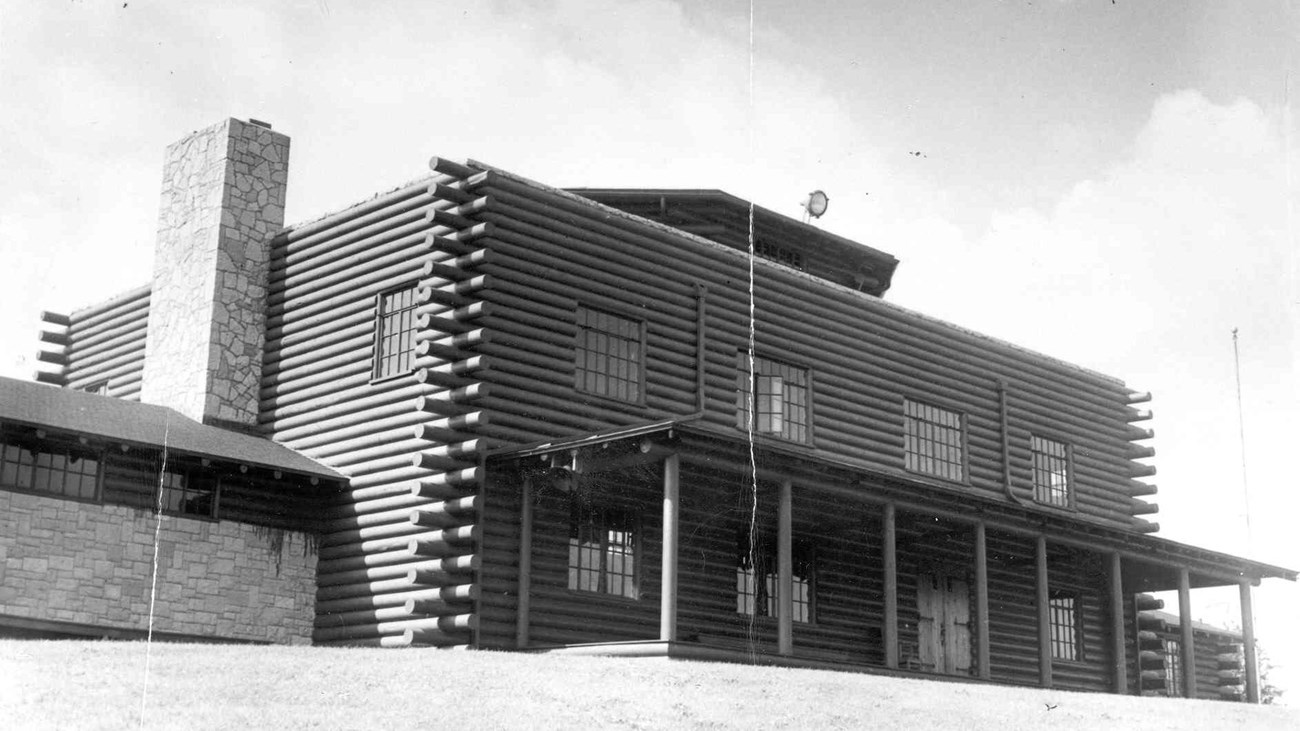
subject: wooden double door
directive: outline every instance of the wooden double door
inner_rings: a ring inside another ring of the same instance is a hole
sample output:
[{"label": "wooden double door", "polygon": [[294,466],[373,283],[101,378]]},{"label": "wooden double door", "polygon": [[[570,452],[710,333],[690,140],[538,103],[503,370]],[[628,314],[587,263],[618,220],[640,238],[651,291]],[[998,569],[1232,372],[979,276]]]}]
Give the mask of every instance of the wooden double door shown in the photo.
[{"label": "wooden double door", "polygon": [[948,674],[969,674],[971,667],[971,618],[969,585],[965,577],[939,572],[920,573],[917,578],[918,638],[918,659],[923,670]]}]

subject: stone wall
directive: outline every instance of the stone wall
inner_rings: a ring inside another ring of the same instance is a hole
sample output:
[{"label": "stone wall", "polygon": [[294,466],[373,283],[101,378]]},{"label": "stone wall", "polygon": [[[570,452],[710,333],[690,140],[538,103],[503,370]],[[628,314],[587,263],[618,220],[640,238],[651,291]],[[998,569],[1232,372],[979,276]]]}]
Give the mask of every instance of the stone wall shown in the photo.
[{"label": "stone wall", "polygon": [[142,401],[166,405],[205,423],[255,426],[264,341],[266,292],[270,238],[283,227],[290,138],[262,126],[231,119],[192,134],[167,147],[141,397]]},{"label": "stone wall", "polygon": [[[156,519],[151,512],[121,506],[90,504],[0,490],[0,614],[30,619],[139,630],[148,628]],[[226,521],[219,522],[162,515],[154,628],[156,632],[226,639],[298,644],[310,644],[314,615],[316,556],[304,535]]]}]

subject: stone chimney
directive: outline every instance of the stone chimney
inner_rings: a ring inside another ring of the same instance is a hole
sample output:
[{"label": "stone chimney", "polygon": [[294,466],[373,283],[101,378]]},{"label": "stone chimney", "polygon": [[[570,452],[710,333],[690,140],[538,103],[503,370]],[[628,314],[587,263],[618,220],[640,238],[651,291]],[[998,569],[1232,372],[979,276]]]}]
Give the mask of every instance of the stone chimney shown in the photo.
[{"label": "stone chimney", "polygon": [[290,139],[261,122],[229,119],[170,144],[166,151],[141,397],[141,401],[168,406],[204,423],[240,428],[256,426],[265,331],[265,313],[270,239],[283,227]]}]

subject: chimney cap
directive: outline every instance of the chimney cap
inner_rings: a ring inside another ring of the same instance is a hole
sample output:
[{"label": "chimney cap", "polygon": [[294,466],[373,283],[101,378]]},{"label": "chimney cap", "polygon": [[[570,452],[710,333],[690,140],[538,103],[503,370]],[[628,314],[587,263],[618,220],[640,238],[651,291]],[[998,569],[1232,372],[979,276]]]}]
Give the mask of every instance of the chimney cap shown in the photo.
[{"label": "chimney cap", "polygon": [[272,125],[270,123],[250,117],[248,121],[250,124],[265,128],[269,130],[272,129]]}]

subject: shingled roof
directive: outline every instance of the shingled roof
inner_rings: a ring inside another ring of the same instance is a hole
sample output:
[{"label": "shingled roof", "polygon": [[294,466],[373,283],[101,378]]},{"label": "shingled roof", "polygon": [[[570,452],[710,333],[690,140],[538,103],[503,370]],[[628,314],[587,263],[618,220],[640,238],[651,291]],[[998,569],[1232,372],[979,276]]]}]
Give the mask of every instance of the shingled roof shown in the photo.
[{"label": "shingled roof", "polygon": [[129,445],[168,449],[176,453],[250,465],[334,481],[347,480],[343,474],[287,447],[267,439],[197,422],[168,407],[123,400],[106,396],[0,377],[0,422],[11,423],[108,439]]}]

